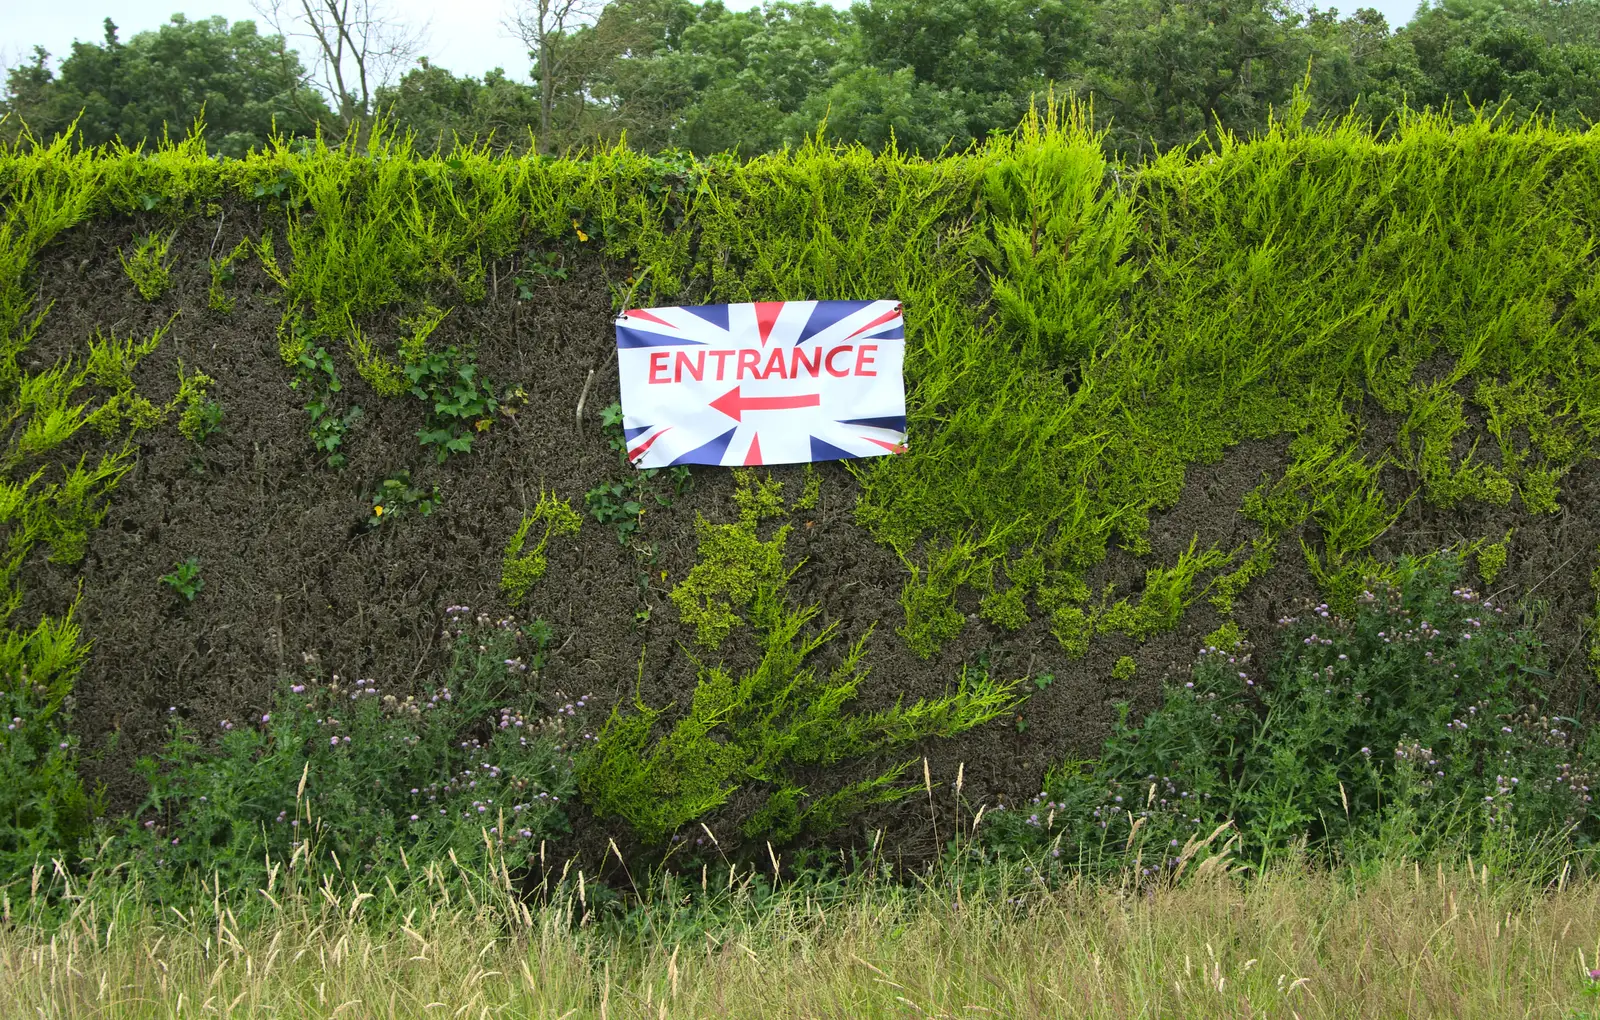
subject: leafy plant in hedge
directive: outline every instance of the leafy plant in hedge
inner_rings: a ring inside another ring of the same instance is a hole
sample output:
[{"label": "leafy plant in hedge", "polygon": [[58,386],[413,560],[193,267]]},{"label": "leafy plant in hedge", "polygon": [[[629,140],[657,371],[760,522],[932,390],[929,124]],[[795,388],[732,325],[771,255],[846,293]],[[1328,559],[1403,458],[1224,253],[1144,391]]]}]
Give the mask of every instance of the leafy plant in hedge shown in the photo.
[{"label": "leafy plant in hedge", "polygon": [[336,469],[344,466],[347,457],[340,451],[347,430],[364,414],[359,404],[341,413],[335,405],[335,397],[344,389],[332,358],[325,347],[319,346],[313,349],[307,344],[302,346],[296,358],[296,374],[290,385],[292,389],[309,391],[310,398],[304,407],[310,418],[310,433],[315,448],[328,466]]},{"label": "leafy plant in hedge", "polygon": [[480,867],[491,852],[516,867],[538,858],[540,842],[566,830],[574,755],[588,738],[582,730],[587,698],[568,699],[558,692],[545,702],[522,691],[541,666],[550,631],[540,623],[521,625],[452,606],[446,611],[445,634],[455,642],[450,665],[437,684],[418,696],[386,693],[372,680],[315,677],[282,686],[268,710],[246,721],[221,720],[209,739],[175,715],[167,747],[140,765],[151,791],[120,835],[127,853],[157,895],[183,889],[192,878],[210,876],[236,888],[264,888],[270,867],[299,867],[315,874],[359,867],[364,881],[401,880],[409,869],[452,857],[468,870]]},{"label": "leafy plant in hedge", "polygon": [[162,576],[159,580],[187,602],[192,602],[204,587],[204,580],[201,574],[201,566],[198,558],[192,556],[175,564],[173,572]]},{"label": "leafy plant in hedge", "polygon": [[[581,519],[566,500],[542,491],[533,510],[523,516],[518,528],[508,541],[502,563],[501,589],[512,607],[520,606],[533,586],[543,577],[548,567],[546,551],[551,537],[575,534],[581,526]],[[532,549],[524,551],[527,539],[534,526],[542,522],[544,526],[538,542]]]},{"label": "leafy plant in hedge", "polygon": [[1539,684],[1549,676],[1536,637],[1464,583],[1461,557],[1442,555],[1426,560],[1403,560],[1383,576],[1370,577],[1349,617],[1321,605],[1280,621],[1278,655],[1263,669],[1248,644],[1219,633],[1203,650],[1188,680],[1168,687],[1163,705],[1136,723],[1125,707],[1098,763],[1052,773],[1039,797],[1024,809],[988,814],[990,848],[1048,849],[1070,861],[1137,856],[1152,875],[1175,865],[1178,849],[1231,821],[1247,856],[1263,862],[1303,844],[1319,854],[1359,854],[1371,846],[1408,856],[1442,845],[1478,851],[1556,836],[1586,846],[1593,838],[1592,793],[1600,744],[1576,722],[1548,711]]},{"label": "leafy plant in hedge", "polygon": [[434,448],[437,461],[442,464],[451,453],[470,453],[475,433],[487,431],[499,406],[488,380],[481,377],[472,354],[451,346],[438,351],[425,351],[405,361],[403,370],[412,394],[428,406],[425,426],[416,432],[422,445]]},{"label": "leafy plant in hedge", "polygon": [[660,506],[670,505],[671,496],[652,486],[651,482],[664,472],[673,485],[674,494],[680,495],[687,490],[693,479],[687,467],[680,465],[664,469],[654,468],[634,469],[627,456],[627,447],[623,424],[623,414],[620,404],[613,403],[600,411],[602,431],[626,473],[622,479],[603,481],[585,494],[585,503],[596,522],[614,527],[620,544],[626,545],[640,530],[647,500],[653,497]]},{"label": "leafy plant in hedge", "polygon": [[233,265],[237,262],[247,259],[254,249],[249,239],[243,239],[226,255],[220,259],[213,257],[209,259],[210,282],[208,289],[208,306],[210,310],[221,315],[228,315],[232,313],[237,302],[226,293],[225,285],[233,280],[235,275]]},{"label": "leafy plant in hedge", "polygon": [[[772,540],[779,568],[751,576],[747,613],[762,655],[753,667],[736,675],[720,665],[701,664],[690,706],[681,714],[636,703],[634,712],[617,707],[579,766],[580,789],[598,814],[621,816],[645,842],[659,844],[678,829],[727,804],[737,791],[750,791],[757,806],[738,820],[745,836],[786,841],[805,831],[824,832],[837,827],[866,805],[899,799],[913,789],[899,783],[905,763],[828,790],[818,790],[801,778],[811,770],[901,747],[926,737],[956,735],[1011,710],[1022,700],[1015,693],[1020,681],[1000,682],[985,672],[963,672],[956,690],[946,696],[876,712],[850,712],[849,707],[869,672],[865,659],[867,634],[858,639],[837,666],[823,675],[810,659],[837,635],[838,623],[814,628],[819,606],[793,607],[783,594],[793,571],[782,569],[783,531]],[[702,520],[702,556],[716,535]]]},{"label": "leafy plant in hedge", "polygon": [[169,249],[176,232],[163,236],[151,232],[138,240],[131,258],[119,251],[123,268],[142,298],[148,302],[156,300],[170,285],[170,265],[167,258]]},{"label": "leafy plant in hedge", "polygon": [[200,445],[211,436],[221,431],[224,412],[222,405],[209,395],[209,388],[215,381],[205,373],[196,372],[185,376],[181,361],[178,368],[179,388],[172,402],[173,406],[182,406],[177,431],[192,443]]},{"label": "leafy plant in hedge", "polygon": [[637,480],[603,482],[585,493],[585,504],[591,515],[598,523],[612,527],[616,533],[620,544],[625,545],[639,531],[645,508],[639,490],[640,486]]},{"label": "leafy plant in hedge", "polygon": [[411,513],[427,517],[443,502],[437,484],[426,489],[412,483],[409,471],[403,470],[382,480],[372,498],[372,510],[366,522],[367,528],[375,528]]},{"label": "leafy plant in hedge", "polygon": [[76,771],[77,747],[63,729],[63,716],[75,679],[88,650],[70,610],[64,617],[43,619],[32,631],[6,630],[0,640],[0,769],[0,873],[13,876],[26,874],[32,866],[71,849],[90,831],[91,822],[103,810],[104,795],[87,791]]}]

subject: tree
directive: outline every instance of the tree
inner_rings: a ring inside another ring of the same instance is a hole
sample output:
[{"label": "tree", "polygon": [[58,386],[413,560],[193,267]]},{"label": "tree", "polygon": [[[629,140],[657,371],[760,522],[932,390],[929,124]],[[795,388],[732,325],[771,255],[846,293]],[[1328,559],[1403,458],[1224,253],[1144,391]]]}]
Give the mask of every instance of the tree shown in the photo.
[{"label": "tree", "polygon": [[424,30],[408,27],[386,7],[385,0],[255,0],[257,12],[276,30],[280,44],[279,57],[286,73],[299,62],[289,47],[289,39],[305,42],[309,54],[310,68],[299,73],[302,86],[316,88],[333,102],[340,131],[366,138],[376,112],[377,92],[408,64],[419,48]]},{"label": "tree", "polygon": [[1600,0],[1439,0],[1419,13],[1397,36],[1411,46],[1426,84],[1416,100],[1435,106],[1454,103],[1460,116],[1470,116],[1467,105],[1501,107],[1511,116],[1525,116],[1538,112],[1569,128],[1585,127],[1600,118]]},{"label": "tree", "polygon": [[518,0],[507,25],[524,41],[533,62],[532,75],[539,92],[539,115],[537,141],[541,152],[552,152],[554,111],[559,93],[567,85],[573,56],[583,50],[573,44],[573,36],[582,27],[593,22],[604,7],[604,0]]},{"label": "tree", "polygon": [[749,156],[797,140],[791,117],[810,99],[859,66],[857,36],[850,15],[821,4],[776,2],[749,11],[731,12],[716,0],[697,7],[681,0],[620,0],[599,17],[593,29],[577,36],[593,69],[587,79],[588,94],[613,123],[626,129],[631,142],[649,147],[677,146],[701,153],[732,151]]},{"label": "tree", "polygon": [[107,18],[103,43],[76,42],[56,74],[48,66],[49,53],[36,46],[31,62],[12,68],[7,77],[3,106],[41,138],[66,130],[76,119],[83,142],[94,145],[117,139],[129,145],[157,143],[166,133],[181,137],[203,113],[208,143],[212,151],[235,156],[264,143],[274,130],[287,134],[309,133],[327,112],[318,95],[300,85],[302,71],[297,60],[284,63],[281,38],[260,35],[253,21],[228,22],[220,16],[192,22],[179,14],[155,31],[138,33],[125,43],[119,41],[116,25]]},{"label": "tree", "polygon": [[974,120],[988,122],[988,117],[971,115],[972,97],[918,81],[909,67],[890,72],[871,66],[856,68],[825,91],[814,92],[784,126],[790,140],[821,130],[825,139],[834,142],[858,142],[879,151],[893,142],[899,149],[932,157],[947,149],[960,152],[975,140],[970,124]]},{"label": "tree", "polygon": [[529,133],[539,120],[539,100],[536,90],[508,78],[499,67],[488,72],[481,81],[469,76],[458,77],[422,58],[417,66],[402,76],[396,84],[380,89],[377,98],[378,109],[400,129],[414,132],[424,147],[447,148],[457,139],[491,144],[497,151],[523,151],[528,147]]}]

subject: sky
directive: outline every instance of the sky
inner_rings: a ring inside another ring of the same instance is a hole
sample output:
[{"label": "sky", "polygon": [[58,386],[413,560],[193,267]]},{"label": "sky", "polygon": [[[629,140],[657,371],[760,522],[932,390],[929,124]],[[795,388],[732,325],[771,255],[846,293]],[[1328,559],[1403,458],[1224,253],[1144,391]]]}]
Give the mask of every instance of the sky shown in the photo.
[{"label": "sky", "polygon": [[[103,19],[110,13],[123,40],[141,30],[154,29],[179,11],[193,20],[218,14],[230,20],[253,19],[261,23],[248,0],[36,0],[0,0],[0,66],[11,66],[29,58],[33,45],[43,45],[53,56],[52,66],[58,66],[74,40],[101,41]],[[498,65],[515,78],[526,80],[527,60],[525,49],[501,23],[509,11],[511,0],[389,0],[391,7],[404,22],[428,25],[423,50],[435,64],[456,73],[479,76]],[[1404,23],[1415,9],[1417,0],[1348,0],[1348,10],[1371,5],[1384,13],[1393,28]],[[729,0],[728,7],[739,10],[752,6],[757,0]],[[828,0],[838,7],[848,6],[848,0]]]}]

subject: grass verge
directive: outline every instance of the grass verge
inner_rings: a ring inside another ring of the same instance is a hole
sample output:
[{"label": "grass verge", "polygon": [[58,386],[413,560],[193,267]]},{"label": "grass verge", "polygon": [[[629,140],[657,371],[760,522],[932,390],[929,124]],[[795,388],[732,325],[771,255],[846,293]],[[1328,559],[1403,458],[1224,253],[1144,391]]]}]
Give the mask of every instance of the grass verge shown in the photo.
[{"label": "grass verge", "polygon": [[[64,923],[34,926],[28,902],[8,903],[9,922],[0,933],[0,998],[5,1016],[73,1017],[278,1016],[499,1016],[567,1018],[750,1017],[1474,1017],[1591,1016],[1600,914],[1600,880],[1571,880],[1539,885],[1478,866],[1388,862],[1357,873],[1290,864],[1249,879],[1219,874],[1138,893],[1130,884],[1077,882],[1039,896],[950,895],[940,883],[910,888],[862,879],[832,890],[738,882],[711,914],[684,915],[670,900],[655,904],[644,932],[585,917],[577,884],[562,888],[567,898],[533,910],[496,898],[419,900],[403,923],[373,923],[349,887],[284,896],[258,924],[236,926],[222,889],[217,911],[157,910],[129,897],[85,895]],[[48,874],[35,877],[37,890],[62,891]]]}]

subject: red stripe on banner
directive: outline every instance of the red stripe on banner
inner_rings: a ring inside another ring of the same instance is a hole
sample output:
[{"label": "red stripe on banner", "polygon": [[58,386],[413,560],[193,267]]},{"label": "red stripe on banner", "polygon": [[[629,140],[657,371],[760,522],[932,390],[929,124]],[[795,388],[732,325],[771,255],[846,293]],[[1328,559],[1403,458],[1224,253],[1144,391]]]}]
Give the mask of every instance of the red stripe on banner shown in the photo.
[{"label": "red stripe on banner", "polygon": [[860,438],[884,448],[896,454],[901,454],[907,451],[906,446],[883,441],[869,437],[861,436]]},{"label": "red stripe on banner", "polygon": [[901,309],[896,307],[878,317],[857,330],[845,338],[847,340],[901,315]]},{"label": "red stripe on banner", "polygon": [[784,302],[755,302],[754,306],[758,325],[760,342],[765,345],[772,329],[784,305]]},{"label": "red stripe on banner", "polygon": [[673,427],[670,426],[663,429],[639,446],[628,452],[629,461],[636,461],[649,449],[652,444]]},{"label": "red stripe on banner", "polygon": [[763,464],[762,454],[759,443],[759,433],[753,437],[748,453],[744,461],[744,466],[759,466]]},{"label": "red stripe on banner", "polygon": [[624,312],[625,317],[633,317],[656,323],[674,329],[678,329],[674,325],[642,309],[634,309]]}]

